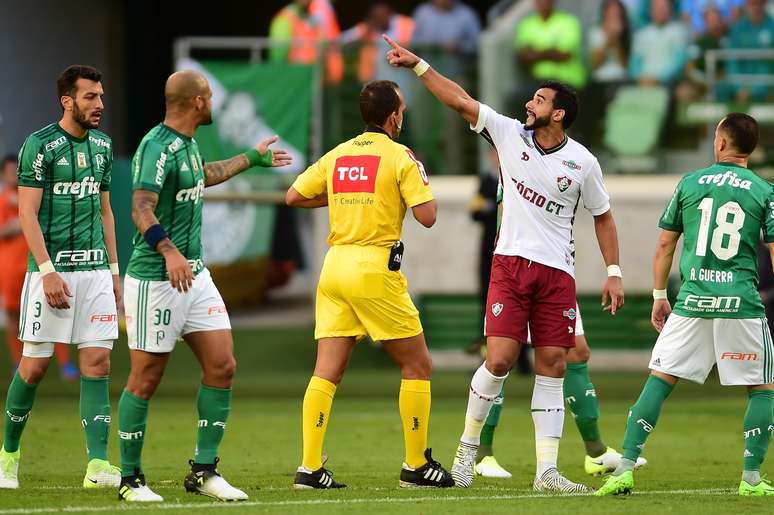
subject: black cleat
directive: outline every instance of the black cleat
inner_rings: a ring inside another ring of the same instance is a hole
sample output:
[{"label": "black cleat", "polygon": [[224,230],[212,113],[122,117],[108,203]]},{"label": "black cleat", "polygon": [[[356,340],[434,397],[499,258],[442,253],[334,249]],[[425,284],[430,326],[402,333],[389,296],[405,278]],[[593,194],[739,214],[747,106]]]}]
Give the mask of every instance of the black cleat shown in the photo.
[{"label": "black cleat", "polygon": [[449,472],[439,463],[431,458],[431,449],[426,449],[425,456],[427,463],[418,469],[410,469],[405,463],[400,474],[400,487],[405,488],[432,487],[445,488],[456,486]]},{"label": "black cleat", "polygon": [[323,467],[313,472],[307,472],[303,467],[299,467],[295,477],[293,487],[296,489],[331,489],[346,488],[345,484],[336,482],[333,478],[332,473]]}]

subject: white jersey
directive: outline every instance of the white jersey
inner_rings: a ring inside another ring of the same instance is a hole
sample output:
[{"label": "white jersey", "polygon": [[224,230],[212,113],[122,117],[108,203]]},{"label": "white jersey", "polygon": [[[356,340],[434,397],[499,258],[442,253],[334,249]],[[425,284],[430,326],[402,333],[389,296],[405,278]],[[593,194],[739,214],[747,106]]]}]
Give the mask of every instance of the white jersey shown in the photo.
[{"label": "white jersey", "polygon": [[485,137],[496,148],[500,162],[503,209],[495,254],[522,257],[566,272],[574,277],[575,269],[573,227],[576,211],[582,197],[584,206],[594,217],[610,210],[609,197],[598,161],[585,147],[568,137],[558,146],[548,150],[542,149],[533,138],[533,131],[525,129],[520,121],[501,115],[483,103],[479,107],[479,119],[471,129]]}]

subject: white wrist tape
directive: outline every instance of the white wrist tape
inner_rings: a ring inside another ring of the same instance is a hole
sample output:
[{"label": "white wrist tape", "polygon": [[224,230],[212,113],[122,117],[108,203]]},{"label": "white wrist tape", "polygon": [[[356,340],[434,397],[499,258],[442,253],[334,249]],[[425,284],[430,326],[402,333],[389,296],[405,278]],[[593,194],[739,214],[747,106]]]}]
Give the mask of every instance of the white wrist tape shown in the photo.
[{"label": "white wrist tape", "polygon": [[430,67],[430,66],[424,59],[420,59],[419,63],[416,64],[413,68],[414,73],[419,77],[421,77]]},{"label": "white wrist tape", "polygon": [[653,299],[656,300],[664,300],[668,298],[667,295],[667,290],[665,289],[653,289]]},{"label": "white wrist tape", "polygon": [[608,277],[617,277],[622,278],[622,272],[620,266],[615,264],[607,266],[607,273]]},{"label": "white wrist tape", "polygon": [[110,266],[110,270],[112,275],[120,275],[119,264],[117,263],[110,263],[109,266]]},{"label": "white wrist tape", "polygon": [[55,273],[55,268],[50,260],[40,264],[38,268],[41,276],[42,277],[51,273]]}]

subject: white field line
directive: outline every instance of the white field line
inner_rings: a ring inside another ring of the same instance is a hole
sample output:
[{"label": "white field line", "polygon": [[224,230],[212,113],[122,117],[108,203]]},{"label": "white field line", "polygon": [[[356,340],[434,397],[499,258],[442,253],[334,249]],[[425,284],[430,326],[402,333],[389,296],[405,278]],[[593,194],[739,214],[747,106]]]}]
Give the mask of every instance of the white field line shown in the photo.
[{"label": "white field line", "polygon": [[[203,508],[210,509],[285,506],[305,506],[363,504],[389,504],[412,503],[426,501],[443,502],[506,500],[537,499],[553,499],[571,497],[588,497],[590,494],[567,494],[559,496],[547,494],[526,493],[522,494],[483,496],[479,495],[461,496],[426,496],[367,498],[286,500],[270,501],[248,501],[229,503],[121,503],[117,502],[111,506],[66,506],[31,508],[0,509],[0,515],[19,515],[53,513],[90,513],[147,510],[183,510]],[[658,495],[706,495],[715,496],[732,494],[736,491],[729,489],[679,489],[675,490],[645,491],[632,494],[636,497]]]}]

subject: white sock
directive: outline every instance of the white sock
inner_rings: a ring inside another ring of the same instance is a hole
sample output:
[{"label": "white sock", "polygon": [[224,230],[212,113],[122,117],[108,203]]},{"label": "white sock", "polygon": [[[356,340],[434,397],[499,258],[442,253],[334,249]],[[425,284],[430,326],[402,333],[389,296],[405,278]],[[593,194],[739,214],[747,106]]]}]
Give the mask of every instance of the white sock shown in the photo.
[{"label": "white sock", "polygon": [[536,447],[537,475],[539,476],[549,469],[557,467],[557,462],[559,443],[562,433],[564,417],[563,379],[536,375],[531,406],[535,431]]},{"label": "white sock", "polygon": [[503,384],[508,374],[500,377],[494,375],[486,369],[485,364],[482,364],[474,374],[471,383],[464,431],[461,438],[461,442],[476,446],[480,444],[480,433],[492,405],[495,399],[500,392]]}]

